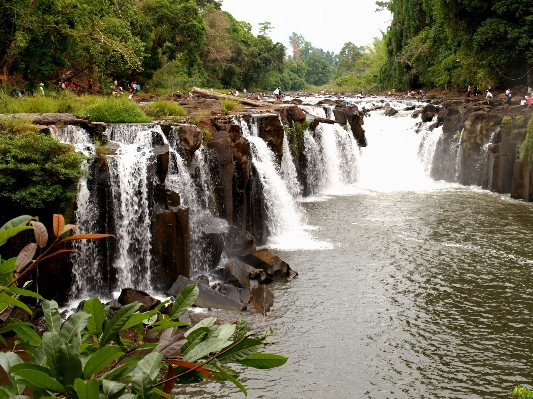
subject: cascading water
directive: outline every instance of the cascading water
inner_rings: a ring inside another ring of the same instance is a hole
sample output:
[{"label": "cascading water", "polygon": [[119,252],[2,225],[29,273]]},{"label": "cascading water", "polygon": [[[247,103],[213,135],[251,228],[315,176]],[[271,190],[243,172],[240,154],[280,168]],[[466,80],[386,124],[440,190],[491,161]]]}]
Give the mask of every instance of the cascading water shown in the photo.
[{"label": "cascading water", "polygon": [[282,158],[280,170],[282,179],[286,183],[287,189],[293,198],[299,198],[301,191],[298,181],[296,168],[294,164],[289,146],[288,140],[286,134],[284,134],[283,142],[282,147]]},{"label": "cascading water", "polygon": [[422,162],[426,176],[431,177],[431,169],[433,164],[433,160],[439,139],[442,134],[442,127],[439,127],[432,130],[426,128],[418,134],[422,134],[422,139],[420,144],[419,149],[418,155]]},{"label": "cascading water", "polygon": [[421,144],[426,138],[427,148],[422,152],[427,160],[432,159],[436,145],[432,144],[437,140],[440,129],[436,129],[429,136],[415,133],[416,121],[401,114],[391,122],[391,118],[380,112],[372,113],[372,117],[365,120],[366,134],[368,142],[368,147],[362,149],[362,156],[360,161],[359,178],[357,185],[359,188],[382,192],[397,191],[422,191],[436,188],[438,184],[428,176],[427,171],[432,166],[423,162],[419,156]]},{"label": "cascading water", "polygon": [[[331,244],[318,242],[306,231],[311,228],[305,224],[303,211],[297,201],[288,188],[291,184],[287,184],[282,177],[280,169],[276,164],[274,155],[263,139],[258,136],[257,121],[252,117],[251,129],[243,119],[236,121],[240,123],[242,135],[249,141],[252,154],[252,161],[261,182],[267,217],[267,226],[269,234],[267,245],[271,248],[290,250],[303,249],[328,248]],[[287,150],[286,154],[290,154],[287,142]]]},{"label": "cascading water", "polygon": [[[77,152],[90,158],[82,162],[82,168],[88,173],[80,179],[76,204],[75,218],[77,227],[76,234],[85,234],[97,232],[99,208],[94,195],[89,188],[87,176],[95,153],[95,147],[87,131],[79,126],[67,125],[57,131],[56,138],[61,142],[72,145]],[[96,241],[82,240],[73,242],[73,247],[83,255],[76,254],[72,256],[73,266],[73,280],[70,297],[83,297],[102,292],[104,287],[101,275],[101,256]]]},{"label": "cascading water", "polygon": [[457,154],[455,170],[455,181],[459,183],[460,173],[460,162],[462,154],[463,143],[463,139],[464,127],[461,131],[459,141],[457,147]]},{"label": "cascading water", "polygon": [[159,125],[112,125],[106,130],[109,140],[119,145],[116,155],[108,155],[108,162],[113,201],[117,240],[117,245],[114,266],[117,273],[117,287],[130,287],[147,290],[151,288],[151,215],[149,181],[148,169],[154,158],[152,143],[154,136],[164,137]]}]

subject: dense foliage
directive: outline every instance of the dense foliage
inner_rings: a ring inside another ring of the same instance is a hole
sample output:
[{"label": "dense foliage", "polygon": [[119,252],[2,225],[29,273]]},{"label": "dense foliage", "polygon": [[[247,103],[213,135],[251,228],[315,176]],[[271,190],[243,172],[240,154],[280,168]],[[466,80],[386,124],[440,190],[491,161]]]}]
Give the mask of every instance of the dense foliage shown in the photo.
[{"label": "dense foliage", "polygon": [[9,211],[11,215],[17,210],[30,210],[38,212],[44,209],[61,209],[76,197],[77,191],[77,183],[83,172],[80,167],[83,157],[75,152],[71,146],[59,143],[55,138],[33,131],[28,131],[18,134],[8,132],[8,128],[4,128],[0,124],[0,213]]},{"label": "dense foliage", "polygon": [[389,9],[393,15],[392,23],[386,34],[387,61],[382,70],[382,83],[390,87],[415,88],[422,85],[465,90],[468,85],[513,86],[530,82],[533,75],[531,69],[533,62],[533,4],[525,0],[453,0],[392,0],[378,2],[381,6]]},{"label": "dense foliage", "polygon": [[[216,325],[216,317],[206,318],[193,326],[178,320],[197,299],[200,290],[194,285],[186,286],[171,305],[167,300],[151,310],[140,312],[140,302],[129,303],[115,311],[95,297],[84,302],[83,309],[71,315],[62,323],[57,302],[44,300],[39,294],[16,286],[17,281],[46,259],[62,253],[73,253],[78,251],[63,248],[69,241],[107,238],[109,234],[74,234],[77,225],[66,225],[63,216],[56,214],[53,218],[53,238],[50,245],[47,228],[33,217],[25,215],[11,220],[0,227],[0,246],[5,245],[8,239],[25,230],[33,229],[35,242],[27,244],[16,257],[4,260],[0,256],[0,315],[5,314],[14,307],[18,307],[32,315],[32,310],[18,298],[28,296],[41,300],[47,331],[41,336],[36,333],[31,323],[19,321],[13,318],[0,331],[1,335],[14,330],[18,337],[11,351],[0,352],[0,365],[8,375],[9,383],[0,387],[0,399],[60,398],[71,399],[153,399],[160,398],[172,399],[171,392],[175,384],[190,384],[208,380],[233,382],[246,396],[246,389],[238,380],[239,374],[230,364],[261,369],[268,369],[281,366],[288,360],[283,356],[259,352],[270,334],[255,336],[249,333],[243,318],[236,322]],[[7,341],[0,335],[0,341],[7,347]],[[38,256],[33,260],[38,249]]]}]

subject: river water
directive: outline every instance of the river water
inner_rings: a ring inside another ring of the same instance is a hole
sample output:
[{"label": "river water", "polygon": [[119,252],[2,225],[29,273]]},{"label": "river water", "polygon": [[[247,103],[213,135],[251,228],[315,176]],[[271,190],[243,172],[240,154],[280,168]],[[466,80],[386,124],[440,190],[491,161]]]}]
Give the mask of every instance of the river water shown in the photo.
[{"label": "river water", "polygon": [[[508,398],[514,385],[532,383],[533,331],[532,276],[533,262],[533,218],[532,205],[472,187],[432,181],[423,172],[428,167],[416,156],[421,139],[414,131],[412,118],[389,118],[374,114],[364,122],[369,146],[361,151],[358,184],[309,199],[301,203],[317,244],[315,250],[276,250],[300,275],[289,283],[272,285],[276,297],[274,309],[265,318],[250,311],[245,315],[254,331],[265,331],[272,327],[276,333],[267,351],[288,356],[287,365],[273,370],[245,370],[240,378],[252,398]],[[232,384],[209,383],[203,386],[179,390],[180,397],[209,398],[244,397]]]}]

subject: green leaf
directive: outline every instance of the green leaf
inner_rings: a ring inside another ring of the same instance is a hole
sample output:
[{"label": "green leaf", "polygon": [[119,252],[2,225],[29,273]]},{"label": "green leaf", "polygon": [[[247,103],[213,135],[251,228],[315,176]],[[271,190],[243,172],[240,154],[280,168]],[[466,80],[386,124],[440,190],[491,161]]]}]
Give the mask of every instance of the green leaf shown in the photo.
[{"label": "green leaf", "polygon": [[236,324],[236,331],[234,339],[236,341],[242,340],[241,339],[246,335],[247,331],[247,323],[243,316],[241,312],[239,319]]},{"label": "green leaf", "polygon": [[0,290],[4,291],[8,291],[18,295],[27,296],[35,298],[42,300],[44,300],[44,298],[40,295],[39,294],[32,291],[19,288],[14,286],[8,287],[6,287],[0,286]]},{"label": "green leaf", "polygon": [[150,311],[131,315],[130,319],[127,322],[120,330],[124,330],[134,326],[143,322],[143,321],[148,319],[154,315],[158,314],[159,308],[158,310],[157,308]]},{"label": "green leaf", "polygon": [[117,381],[121,381],[131,374],[136,367],[136,363],[127,363],[113,369],[102,375],[99,379],[101,381],[105,379]]},{"label": "green leaf", "polygon": [[33,314],[30,308],[25,304],[19,300],[14,297],[11,296],[4,292],[0,292],[0,303],[6,304],[18,307],[22,309],[31,315],[33,315]]},{"label": "green leaf", "polygon": [[182,316],[188,309],[194,303],[198,297],[199,293],[198,287],[194,284],[185,286],[176,299],[172,307],[171,312],[171,318],[176,318]]},{"label": "green leaf", "polygon": [[113,340],[118,333],[122,328],[128,321],[132,314],[136,312],[141,305],[140,303],[135,302],[119,309],[112,319],[105,325],[104,330],[100,339],[100,346],[102,347],[106,345]]},{"label": "green leaf", "polygon": [[68,389],[69,386],[74,386],[75,379],[83,377],[81,359],[76,348],[66,343],[59,348],[59,353],[58,362],[56,366],[59,381]]},{"label": "green leaf", "polygon": [[0,246],[4,245],[7,241],[10,238],[25,230],[33,229],[33,227],[29,226],[20,226],[16,227],[13,227],[3,231],[0,231]]},{"label": "green leaf", "polygon": [[269,369],[279,367],[283,365],[287,362],[287,358],[283,356],[275,354],[263,353],[253,353],[247,359],[238,360],[238,363],[242,364],[242,365],[259,369]]},{"label": "green leaf", "polygon": [[220,374],[229,381],[233,383],[235,385],[247,396],[247,392],[244,386],[234,377],[229,373],[225,372],[225,367],[221,366],[218,362],[215,361],[215,366]]},{"label": "green leaf", "polygon": [[103,323],[106,318],[106,315],[102,304],[99,298],[93,298],[86,301],[84,305],[84,311],[91,315],[89,322],[87,326],[88,330],[91,334],[95,334],[100,335],[103,331]]},{"label": "green leaf", "polygon": [[39,345],[30,359],[30,363],[45,367],[47,364],[47,358],[44,349],[43,345],[41,343],[40,347]]},{"label": "green leaf", "polygon": [[[63,325],[62,329],[60,334],[65,341],[72,344],[75,337],[79,334],[84,330],[88,323],[90,318],[89,314],[83,311],[79,311],[71,315],[66,321]],[[79,343],[76,349],[78,349]]]},{"label": "green leaf", "polygon": [[1,232],[14,227],[25,226],[31,220],[39,220],[38,217],[34,217],[27,215],[23,215],[17,217],[10,220],[0,227],[0,232]]},{"label": "green leaf", "polygon": [[250,338],[246,338],[246,339],[220,356],[218,360],[221,364],[228,363],[234,363],[249,357],[249,356],[257,351],[262,348],[263,344],[261,340],[257,339]]},{"label": "green leaf", "polygon": [[125,394],[121,396],[117,399],[137,399],[138,397],[138,395],[132,394]]},{"label": "green leaf", "polygon": [[156,395],[162,396],[168,399],[173,399],[173,396],[162,391],[162,390],[155,388],[153,390]]},{"label": "green leaf", "polygon": [[163,353],[153,352],[148,355],[139,361],[134,372],[139,371],[146,373],[149,375],[152,381],[156,378],[159,371],[161,367],[161,362],[163,358]]},{"label": "green leaf", "polygon": [[217,352],[227,347],[233,343],[228,340],[216,338],[212,338],[200,343],[186,355],[184,356],[183,360],[186,361],[193,362],[204,357],[211,353]]},{"label": "green leaf", "polygon": [[219,326],[215,329],[211,335],[211,338],[229,339],[232,336],[236,329],[236,325],[232,324],[224,324]]},{"label": "green leaf", "polygon": [[60,393],[66,393],[65,389],[50,373],[49,369],[29,363],[24,363],[22,364],[11,366],[11,374],[21,378],[26,384],[32,388],[40,390],[47,390]]},{"label": "green leaf", "polygon": [[213,326],[216,321],[216,317],[210,317],[205,319],[204,319],[199,322],[186,332],[184,335],[186,338],[192,333],[196,330],[203,327],[209,327]]},{"label": "green leaf", "polygon": [[175,322],[167,321],[169,322],[165,322],[165,323],[153,328],[148,331],[148,334],[152,334],[152,333],[164,330],[168,328],[183,327],[189,326],[191,324],[184,322]]},{"label": "green leaf", "polygon": [[43,300],[42,307],[46,321],[47,321],[48,329],[51,332],[55,332],[60,333],[61,323],[61,318],[59,313],[58,306],[57,302],[52,300],[53,301]]},{"label": "green leaf", "polygon": [[44,352],[46,356],[46,363],[51,372],[52,375],[57,377],[59,372],[57,368],[59,360],[60,347],[66,342],[57,332],[44,332],[42,339]]},{"label": "green leaf", "polygon": [[107,346],[100,349],[91,355],[85,364],[83,371],[83,377],[86,379],[98,373],[105,368],[110,365],[113,361],[117,359],[123,355],[123,351],[119,347],[113,346]]},{"label": "green leaf", "polygon": [[126,385],[115,381],[112,381],[104,379],[103,381],[102,379],[102,391],[106,397],[111,399],[115,396],[120,396],[125,391]]},{"label": "green leaf", "polygon": [[4,274],[13,273],[15,270],[15,266],[17,258],[15,257],[14,257],[7,260],[3,263],[0,266],[0,274]]},{"label": "green leaf", "polygon": [[204,327],[196,329],[192,332],[192,333],[187,336],[187,342],[182,346],[181,351],[182,354],[185,355],[199,342],[203,340],[210,332],[210,328],[208,327]]},{"label": "green leaf", "polygon": [[34,346],[39,346],[41,343],[41,337],[33,330],[33,326],[27,326],[26,323],[14,323],[12,319],[11,325],[13,326],[12,328],[20,338]]},{"label": "green leaf", "polygon": [[152,386],[153,382],[149,374],[143,371],[139,370],[135,370],[132,375],[132,393],[137,394],[139,399],[151,399],[152,393]]},{"label": "green leaf", "polygon": [[[23,360],[16,354],[10,351],[8,352],[0,352],[0,364],[7,374],[9,379],[14,386],[16,385],[15,379],[11,376],[10,371],[11,367],[18,364],[22,364]],[[17,385],[17,389],[20,394],[24,391],[24,385]]]},{"label": "green leaf", "polygon": [[87,381],[83,381],[82,379],[76,379],[74,383],[74,388],[79,398],[80,399],[99,399],[99,385],[97,380],[92,379]]}]

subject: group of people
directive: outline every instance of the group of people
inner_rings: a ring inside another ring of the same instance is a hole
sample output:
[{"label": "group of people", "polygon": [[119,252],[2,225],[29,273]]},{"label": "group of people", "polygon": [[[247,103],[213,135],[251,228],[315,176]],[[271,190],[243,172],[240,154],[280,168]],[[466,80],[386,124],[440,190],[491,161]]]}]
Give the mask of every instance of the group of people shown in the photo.
[{"label": "group of people", "polygon": [[[480,96],[482,93],[482,86],[476,86],[468,85],[467,92],[467,97],[476,96]],[[491,86],[489,84],[488,91],[492,90],[491,89]]]}]

